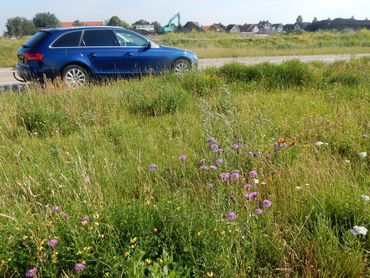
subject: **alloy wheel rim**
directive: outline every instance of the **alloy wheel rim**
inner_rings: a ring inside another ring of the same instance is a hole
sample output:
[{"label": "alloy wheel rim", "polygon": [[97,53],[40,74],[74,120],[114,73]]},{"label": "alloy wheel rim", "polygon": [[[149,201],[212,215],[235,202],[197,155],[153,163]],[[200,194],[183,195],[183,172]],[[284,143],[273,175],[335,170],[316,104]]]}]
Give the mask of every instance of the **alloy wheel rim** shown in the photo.
[{"label": "alloy wheel rim", "polygon": [[185,62],[182,62],[178,63],[175,67],[175,73],[182,74],[180,73],[184,73],[188,71],[189,71],[189,67],[187,63]]},{"label": "alloy wheel rim", "polygon": [[68,71],[65,76],[65,79],[68,85],[73,86],[82,85],[86,83],[87,79],[86,75],[82,70],[75,68],[73,68]]}]

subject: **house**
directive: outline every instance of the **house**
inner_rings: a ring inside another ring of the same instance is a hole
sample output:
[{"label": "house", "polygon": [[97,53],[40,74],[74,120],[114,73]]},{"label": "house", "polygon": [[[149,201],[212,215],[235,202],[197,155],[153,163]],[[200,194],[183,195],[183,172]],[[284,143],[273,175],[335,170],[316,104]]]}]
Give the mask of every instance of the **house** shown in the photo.
[{"label": "house", "polygon": [[210,26],[206,26],[204,25],[200,28],[202,28],[202,31],[207,32],[210,30]]},{"label": "house", "polygon": [[155,30],[154,25],[150,24],[146,24],[144,25],[134,25],[135,30],[136,30],[143,33],[155,33]]},{"label": "house", "polygon": [[76,21],[78,20],[71,22],[61,22],[63,28],[64,27],[83,26],[104,26],[104,22],[102,21]]},{"label": "house", "polygon": [[233,33],[240,33],[240,29],[238,25],[235,24],[231,24],[226,27],[226,32]]},{"label": "house", "polygon": [[215,23],[211,25],[209,29],[211,31],[220,32],[224,32],[226,31],[226,27],[223,24],[219,23]]},{"label": "house", "polygon": [[186,23],[181,30],[183,32],[184,32],[201,31],[202,31],[202,30],[198,22],[190,21]]},{"label": "house", "polygon": [[240,25],[239,28],[242,34],[257,34],[259,31],[259,29],[257,25],[255,24],[243,24],[245,25]]},{"label": "house", "polygon": [[274,32],[278,32],[279,33],[283,31],[284,25],[279,23],[280,24],[274,24],[272,25],[272,29],[270,29]]},{"label": "house", "polygon": [[283,31],[284,32],[290,32],[295,30],[295,24],[286,24],[285,26],[284,24]]},{"label": "house", "polygon": [[257,25],[259,29],[259,32],[262,33],[268,33],[272,31],[272,25],[268,20],[266,21],[260,21]]}]

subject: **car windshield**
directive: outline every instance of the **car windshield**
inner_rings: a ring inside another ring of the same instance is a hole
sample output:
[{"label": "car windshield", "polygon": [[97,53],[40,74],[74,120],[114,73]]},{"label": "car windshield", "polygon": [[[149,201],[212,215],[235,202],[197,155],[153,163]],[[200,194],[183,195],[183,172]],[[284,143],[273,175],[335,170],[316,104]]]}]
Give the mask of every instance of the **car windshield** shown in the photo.
[{"label": "car windshield", "polygon": [[42,32],[38,32],[34,35],[22,45],[23,47],[27,48],[31,48],[36,47],[40,44],[41,44],[44,39],[48,37],[49,33],[45,31],[40,31]]},{"label": "car windshield", "polygon": [[120,31],[114,31],[115,34],[120,45],[123,46],[129,46],[142,47],[146,47],[149,45],[149,41],[143,37],[133,33],[125,31]]}]

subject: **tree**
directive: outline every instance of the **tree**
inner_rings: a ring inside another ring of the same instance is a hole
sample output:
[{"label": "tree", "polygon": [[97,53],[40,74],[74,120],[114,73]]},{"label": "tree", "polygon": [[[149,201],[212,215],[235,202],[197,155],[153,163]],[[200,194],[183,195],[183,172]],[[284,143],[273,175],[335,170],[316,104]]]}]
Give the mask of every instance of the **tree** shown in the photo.
[{"label": "tree", "polygon": [[312,22],[318,22],[318,21],[317,17],[314,17]]},{"label": "tree", "polygon": [[112,16],[108,22],[107,25],[110,26],[118,26],[128,29],[130,28],[130,25],[126,22],[122,20],[117,16]]},{"label": "tree", "polygon": [[161,33],[162,31],[162,27],[160,23],[156,21],[155,21],[150,24],[154,25],[155,32],[157,33]]},{"label": "tree", "polygon": [[301,15],[299,15],[296,20],[297,25],[298,24],[302,24],[303,23],[303,19]]},{"label": "tree", "polygon": [[7,31],[5,33],[6,36],[15,36],[17,37],[31,35],[35,33],[36,29],[33,22],[23,17],[13,17],[15,18],[10,18],[7,20],[6,27]]},{"label": "tree", "polygon": [[84,26],[84,24],[78,20],[76,20],[71,24],[74,26]]},{"label": "tree", "polygon": [[38,13],[33,17],[33,21],[34,25],[38,28],[42,28],[59,27],[61,26],[61,22],[59,20],[53,13],[48,12],[46,13]]},{"label": "tree", "polygon": [[132,25],[150,25],[150,22],[147,21],[143,19],[141,19],[137,21]]}]

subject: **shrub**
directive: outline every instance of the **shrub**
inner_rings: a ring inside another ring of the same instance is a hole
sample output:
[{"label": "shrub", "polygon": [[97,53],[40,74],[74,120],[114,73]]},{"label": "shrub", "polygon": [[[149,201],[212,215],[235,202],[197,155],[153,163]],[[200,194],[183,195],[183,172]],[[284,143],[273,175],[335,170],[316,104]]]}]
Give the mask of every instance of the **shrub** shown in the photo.
[{"label": "shrub", "polygon": [[181,77],[181,84],[183,88],[193,95],[202,97],[210,95],[220,89],[222,85],[223,81],[214,73],[207,73],[191,72]]},{"label": "shrub", "polygon": [[332,84],[338,84],[351,86],[355,86],[359,84],[360,82],[360,81],[358,76],[350,72],[335,72],[331,74],[328,79],[328,82]]}]

